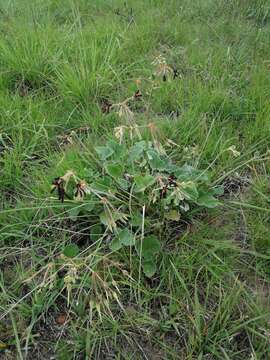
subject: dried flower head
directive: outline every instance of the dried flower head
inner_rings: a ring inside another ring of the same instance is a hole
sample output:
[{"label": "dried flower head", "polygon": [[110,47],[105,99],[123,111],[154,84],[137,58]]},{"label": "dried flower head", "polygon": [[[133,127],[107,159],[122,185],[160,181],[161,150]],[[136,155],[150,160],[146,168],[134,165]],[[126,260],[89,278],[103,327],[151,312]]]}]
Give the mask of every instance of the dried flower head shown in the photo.
[{"label": "dried flower head", "polygon": [[62,177],[58,177],[53,180],[51,189],[51,193],[55,191],[56,190],[58,195],[58,199],[62,202],[64,201],[65,194],[64,181]]},{"label": "dried flower head", "polygon": [[59,135],[57,136],[58,144],[61,147],[65,146],[72,145],[74,141],[73,142],[73,137],[70,135],[68,134],[64,134],[66,135]]},{"label": "dried flower head", "polygon": [[72,170],[68,170],[61,178],[63,179],[65,183],[69,183],[67,182],[69,181],[71,177],[75,178],[75,175],[73,171]]},{"label": "dried flower head", "polygon": [[135,92],[134,97],[134,99],[137,100],[142,98],[142,94],[140,90],[139,89]]},{"label": "dried flower head", "polygon": [[[132,133],[132,135],[134,130],[136,136],[141,140],[142,138],[141,133],[138,126],[136,125],[132,127],[129,128],[131,129],[130,134]],[[133,134],[131,137],[132,139]]]},{"label": "dried flower head", "polygon": [[71,198],[67,195],[66,190],[67,185],[71,177],[75,178],[73,171],[69,170],[68,170],[65,175],[55,178],[52,183],[51,192],[57,191],[58,197],[58,198],[62,203],[64,200],[65,196],[70,199]]},{"label": "dried flower head", "polygon": [[76,182],[76,187],[74,196],[75,200],[77,200],[79,201],[84,199],[85,195],[90,193],[90,190],[86,182],[82,180],[77,183]]},{"label": "dried flower head", "polygon": [[179,147],[179,145],[172,140],[168,138],[167,140],[166,138],[166,146],[171,147]]},{"label": "dried flower head", "polygon": [[230,146],[227,150],[231,152],[234,157],[237,157],[241,155],[241,153],[237,150],[235,145],[231,145],[233,146]]},{"label": "dried flower head", "polygon": [[77,272],[77,268],[73,265],[70,265],[66,275],[64,278],[64,284],[67,291],[67,299],[68,307],[70,304],[71,296],[73,287],[76,282],[78,276]]},{"label": "dried flower head", "polygon": [[130,110],[129,106],[125,103],[121,103],[120,105],[119,103],[118,113],[119,117],[123,118],[132,123],[134,120],[134,113]]},{"label": "dried flower head", "polygon": [[101,109],[102,113],[107,114],[109,113],[112,106],[112,103],[107,99],[102,99],[101,104]]},{"label": "dried flower head", "polygon": [[125,127],[126,126],[118,126],[120,127],[115,127],[114,130],[114,134],[117,139],[118,139],[120,144],[122,143],[124,137]]},{"label": "dried flower head", "polygon": [[140,84],[141,86],[141,79],[135,79],[135,83],[137,86],[138,88]]},{"label": "dried flower head", "polygon": [[165,81],[168,79],[173,78],[174,74],[174,72],[172,68],[168,65],[165,58],[160,54],[160,55],[156,57],[152,63],[155,67],[155,72],[154,74],[159,77],[162,77],[163,81]]}]

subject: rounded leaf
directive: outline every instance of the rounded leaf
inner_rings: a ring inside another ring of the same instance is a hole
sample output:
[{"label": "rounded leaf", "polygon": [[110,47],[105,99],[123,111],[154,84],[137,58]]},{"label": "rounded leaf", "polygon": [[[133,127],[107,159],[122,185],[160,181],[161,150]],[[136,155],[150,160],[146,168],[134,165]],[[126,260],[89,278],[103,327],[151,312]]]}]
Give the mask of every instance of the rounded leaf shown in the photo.
[{"label": "rounded leaf", "polygon": [[111,148],[107,146],[98,146],[96,147],[95,148],[95,149],[99,156],[101,160],[105,160],[109,157],[114,153],[114,150]]},{"label": "rounded leaf", "polygon": [[122,248],[123,244],[122,245],[120,238],[119,240],[119,236],[117,236],[111,241],[110,246],[111,250],[116,251]]},{"label": "rounded leaf", "polygon": [[143,192],[145,189],[155,183],[155,179],[156,178],[150,175],[135,175],[134,178],[136,186],[136,191],[139,192]]},{"label": "rounded leaf", "polygon": [[118,163],[111,163],[106,165],[106,170],[108,174],[115,178],[121,178],[123,175],[124,170],[122,165]]},{"label": "rounded leaf", "polygon": [[198,205],[203,206],[209,208],[213,208],[221,204],[220,203],[214,196],[213,196],[209,194],[204,194],[198,198],[197,203]]},{"label": "rounded leaf", "polygon": [[101,225],[100,224],[96,224],[92,226],[90,230],[90,237],[92,241],[97,241],[103,234],[103,230]]},{"label": "rounded leaf", "polygon": [[135,244],[135,239],[133,233],[131,232],[126,228],[120,232],[118,236],[119,236],[121,243],[125,246],[131,246]]},{"label": "rounded leaf", "polygon": [[79,247],[75,244],[71,244],[66,246],[65,247],[63,251],[63,254],[67,257],[72,258],[78,255],[80,251]]},{"label": "rounded leaf", "polygon": [[146,276],[150,278],[156,273],[157,268],[156,266],[156,262],[152,259],[150,260],[144,261],[142,264],[143,270]]},{"label": "rounded leaf", "polygon": [[148,258],[148,259],[153,257],[155,253],[159,252],[161,248],[161,246],[160,242],[155,235],[151,235],[144,238],[142,244],[142,255],[144,258]]},{"label": "rounded leaf", "polygon": [[181,216],[179,212],[177,210],[173,209],[171,210],[165,215],[166,219],[173,221],[179,221]]},{"label": "rounded leaf", "polygon": [[79,214],[82,209],[82,207],[80,206],[75,206],[71,208],[68,211],[68,213],[70,220],[75,221],[76,221]]}]

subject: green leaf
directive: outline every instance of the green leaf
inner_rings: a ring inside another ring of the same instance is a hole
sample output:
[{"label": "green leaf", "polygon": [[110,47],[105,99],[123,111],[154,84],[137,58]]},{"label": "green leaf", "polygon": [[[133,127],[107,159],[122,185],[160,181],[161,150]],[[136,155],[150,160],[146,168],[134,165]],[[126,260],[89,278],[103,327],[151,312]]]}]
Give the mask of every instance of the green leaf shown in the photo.
[{"label": "green leaf", "polygon": [[131,246],[135,244],[135,239],[133,234],[126,228],[120,232],[118,236],[119,236],[121,243],[125,246]]},{"label": "green leaf", "polygon": [[67,211],[69,216],[70,220],[75,221],[76,221],[79,214],[82,209],[82,207],[80,206],[75,206],[71,208]]},{"label": "green leaf", "polygon": [[123,247],[123,244],[122,244],[120,239],[119,236],[116,236],[112,241],[110,245],[111,250],[116,251],[117,251]]},{"label": "green leaf", "polygon": [[182,182],[180,186],[180,190],[186,200],[196,201],[199,195],[197,189],[196,185],[195,183],[191,181],[186,181],[188,182]]},{"label": "green leaf", "polygon": [[167,170],[169,161],[161,159],[158,153],[153,149],[149,149],[147,152],[148,160],[149,158],[149,163],[152,169],[155,170]]},{"label": "green leaf", "polygon": [[117,183],[122,189],[127,190],[129,189],[130,183],[125,179],[120,178],[122,179],[117,179]]},{"label": "green leaf", "polygon": [[80,251],[79,247],[75,244],[71,244],[66,246],[65,247],[63,251],[63,254],[67,257],[72,258],[78,255]]},{"label": "green leaf", "polygon": [[113,179],[108,176],[102,176],[104,177],[100,178],[91,184],[91,187],[96,190],[100,191],[107,192],[110,190],[112,190],[113,184]]},{"label": "green leaf", "polygon": [[118,220],[125,223],[128,217],[128,214],[123,213],[119,211],[113,211],[115,212],[108,211],[104,211],[99,215],[101,223],[106,226],[112,231],[114,229],[116,229],[116,223]]},{"label": "green leaf", "polygon": [[101,160],[105,160],[111,156],[114,152],[115,151],[111,148],[107,146],[98,146],[96,147],[95,148],[95,149],[99,156]]},{"label": "green leaf", "polygon": [[103,234],[103,230],[101,225],[100,224],[96,224],[92,226],[90,230],[90,237],[92,241],[97,241]]},{"label": "green leaf", "polygon": [[135,238],[133,234],[126,228],[121,230],[120,230],[111,243],[111,249],[114,250],[118,250],[123,246],[131,246],[135,244]]},{"label": "green leaf", "polygon": [[146,276],[150,278],[155,274],[157,269],[156,265],[156,261],[155,263],[154,259],[150,259],[152,260],[143,261],[142,265],[143,269],[144,272]]},{"label": "green leaf", "polygon": [[171,300],[169,306],[169,311],[170,315],[175,315],[179,310],[179,305],[177,301],[172,299]]},{"label": "green leaf", "polygon": [[220,203],[215,197],[210,194],[203,194],[205,195],[201,195],[196,202],[197,202],[198,205],[203,206],[209,208],[213,208],[219,205],[220,205]]},{"label": "green leaf", "polygon": [[145,189],[155,183],[155,179],[156,178],[150,175],[135,175],[134,178],[136,186],[136,192],[141,192],[145,191]]},{"label": "green leaf", "polygon": [[206,172],[198,170],[189,165],[186,164],[181,167],[175,167],[174,165],[174,169],[173,171],[175,175],[181,181],[196,180],[198,177],[201,182],[207,182],[208,180],[208,176]]},{"label": "green leaf", "polygon": [[115,222],[113,216],[113,214],[112,213],[108,213],[104,211],[99,215],[101,223],[107,227],[107,225],[110,229],[111,228],[115,227]]},{"label": "green leaf", "polygon": [[142,216],[140,212],[138,211],[137,211],[132,214],[130,222],[132,226],[137,227],[141,226],[142,222]]},{"label": "green leaf", "polygon": [[155,235],[151,235],[144,238],[142,244],[142,254],[145,259],[148,259],[153,257],[155,253],[159,252],[161,248],[160,242]]},{"label": "green leaf", "polygon": [[122,165],[118,163],[111,163],[106,165],[106,170],[108,174],[115,178],[121,178],[123,175],[124,170]]},{"label": "green leaf", "polygon": [[213,195],[215,195],[220,196],[224,194],[224,188],[221,184],[220,186],[217,186],[211,189],[212,196]]},{"label": "green leaf", "polygon": [[83,208],[84,211],[88,212],[92,212],[92,211],[95,207],[95,202],[91,201],[92,202],[86,202],[84,203],[82,208]]},{"label": "green leaf", "polygon": [[113,140],[109,140],[107,143],[107,147],[113,150],[113,156],[114,158],[119,160],[124,154],[126,150],[123,144],[119,144],[119,143]]},{"label": "green leaf", "polygon": [[145,141],[141,141],[139,142],[138,142],[130,148],[129,153],[129,157],[130,161],[135,161],[139,160],[145,149],[146,144]]}]

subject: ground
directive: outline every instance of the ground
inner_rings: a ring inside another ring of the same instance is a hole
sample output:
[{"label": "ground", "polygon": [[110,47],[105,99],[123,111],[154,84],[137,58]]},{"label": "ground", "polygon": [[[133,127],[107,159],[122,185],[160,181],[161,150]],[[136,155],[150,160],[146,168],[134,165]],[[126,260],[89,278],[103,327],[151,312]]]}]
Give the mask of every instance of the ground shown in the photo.
[{"label": "ground", "polygon": [[[234,359],[270,360],[270,270],[270,174],[270,76],[270,6],[268,0],[171,0],[165,1],[71,0],[0,0],[0,110],[0,359],[182,359],[195,360]],[[198,208],[158,229],[162,248],[157,260],[157,270],[151,278],[141,272],[141,258],[130,247],[111,252],[109,236],[101,240],[93,231],[93,214],[76,217],[67,198],[63,203],[50,191],[53,180],[71,169],[82,179],[91,178],[97,155],[94,148],[113,138],[118,141],[124,126],[141,127],[144,139],[149,129],[155,132],[156,140],[162,143],[175,163],[192,165],[208,173],[211,186],[222,186],[225,193],[219,195],[219,206],[209,209]],[[67,256],[67,245],[78,246],[79,255]]]}]

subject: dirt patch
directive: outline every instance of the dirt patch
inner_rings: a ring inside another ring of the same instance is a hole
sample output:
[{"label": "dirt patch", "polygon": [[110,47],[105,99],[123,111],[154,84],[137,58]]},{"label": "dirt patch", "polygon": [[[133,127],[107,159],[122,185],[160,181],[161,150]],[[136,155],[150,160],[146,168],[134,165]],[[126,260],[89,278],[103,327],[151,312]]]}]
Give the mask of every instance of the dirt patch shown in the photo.
[{"label": "dirt patch", "polygon": [[[34,326],[33,331],[34,343],[29,350],[27,355],[26,360],[34,360],[57,359],[55,349],[57,343],[61,338],[65,338],[65,341],[68,341],[68,316],[64,312],[60,310],[56,310],[50,309],[45,317],[42,319]],[[65,315],[65,321],[60,325],[59,318]]]},{"label": "dirt patch", "polygon": [[236,173],[227,177],[223,180],[222,184],[224,188],[224,193],[223,197],[228,198],[236,198],[248,188],[251,183],[251,176],[247,173],[242,174]]}]

